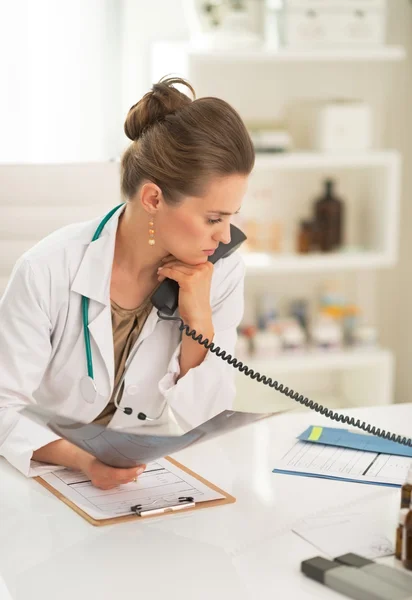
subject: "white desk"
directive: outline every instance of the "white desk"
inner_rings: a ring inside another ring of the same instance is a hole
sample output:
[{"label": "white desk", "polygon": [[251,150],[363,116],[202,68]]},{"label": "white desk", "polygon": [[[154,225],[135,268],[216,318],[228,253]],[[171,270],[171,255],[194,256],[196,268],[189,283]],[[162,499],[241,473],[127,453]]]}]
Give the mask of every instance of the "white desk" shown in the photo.
[{"label": "white desk", "polygon": [[[319,554],[315,548],[293,533],[290,528],[300,519],[330,508],[354,502],[379,504],[381,513],[388,522],[388,535],[394,535],[400,497],[399,489],[275,474],[271,473],[275,461],[290,445],[293,438],[309,425],[327,423],[326,419],[310,411],[280,415],[174,455],[178,460],[235,496],[236,504],[217,508],[100,528],[93,527],[34,481],[26,479],[0,459],[0,572],[13,600],[80,600],[92,598],[99,600],[127,599],[133,597],[156,599],[241,600],[269,597],[278,599],[309,600],[338,599],[343,597],[300,575],[300,561]],[[412,403],[385,407],[352,410],[352,414],[399,433],[412,435]],[[394,559],[385,559],[390,565]]]}]

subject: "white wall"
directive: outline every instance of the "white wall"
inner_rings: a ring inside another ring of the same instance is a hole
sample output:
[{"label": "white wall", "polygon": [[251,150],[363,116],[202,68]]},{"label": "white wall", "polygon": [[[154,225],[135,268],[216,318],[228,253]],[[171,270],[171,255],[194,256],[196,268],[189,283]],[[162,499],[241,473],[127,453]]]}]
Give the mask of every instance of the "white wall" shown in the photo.
[{"label": "white wall", "polygon": [[183,0],[122,0],[122,19],[122,112],[125,116],[131,106],[137,102],[143,94],[147,92],[153,82],[150,78],[150,51],[152,42],[160,39],[177,40],[188,38],[188,32],[183,10]]},{"label": "white wall", "polygon": [[0,163],[52,163],[107,160],[118,155],[121,124],[120,96],[121,92],[120,51],[120,37],[121,3],[113,0],[10,0],[0,3],[0,72],[3,84],[0,99]]},{"label": "white wall", "polygon": [[102,215],[121,201],[119,179],[119,164],[114,162],[101,162],[64,165],[0,165],[0,297],[4,289],[11,271],[17,259],[40,239],[55,230],[70,223],[85,221]]}]

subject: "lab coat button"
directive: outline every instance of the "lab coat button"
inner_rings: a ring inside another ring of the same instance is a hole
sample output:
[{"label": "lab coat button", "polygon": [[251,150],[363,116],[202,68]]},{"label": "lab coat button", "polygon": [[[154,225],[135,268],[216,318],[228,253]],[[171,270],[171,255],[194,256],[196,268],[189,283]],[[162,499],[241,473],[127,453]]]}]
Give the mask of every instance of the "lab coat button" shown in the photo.
[{"label": "lab coat button", "polygon": [[129,395],[136,395],[138,392],[138,386],[136,385],[131,385],[127,387],[126,392]]}]

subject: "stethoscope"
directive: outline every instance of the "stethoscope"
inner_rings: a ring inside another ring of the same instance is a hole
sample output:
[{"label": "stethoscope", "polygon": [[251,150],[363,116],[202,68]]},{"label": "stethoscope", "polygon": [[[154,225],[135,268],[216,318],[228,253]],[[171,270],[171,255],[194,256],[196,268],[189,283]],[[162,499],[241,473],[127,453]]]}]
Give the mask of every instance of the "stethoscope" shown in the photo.
[{"label": "stethoscope", "polygon": [[[95,402],[99,395],[94,378],[94,374],[92,354],[90,339],[88,314],[89,308],[89,298],[82,295],[82,316],[87,368],[88,375],[83,377],[80,381],[80,391],[85,401],[91,404]],[[124,371],[118,385],[114,398],[115,407],[128,415],[132,415],[134,411],[131,407],[121,407],[118,400],[119,393],[122,387],[128,368],[134,357],[142,342],[140,342],[134,349],[128,358],[126,362]],[[91,242],[96,241],[100,236],[106,224],[117,210],[125,205],[122,203],[111,210],[102,220],[98,226],[92,238]],[[161,418],[166,408],[167,404],[165,401],[163,408],[157,417],[148,417],[145,413],[140,412],[136,415],[139,420],[156,421]]]}]

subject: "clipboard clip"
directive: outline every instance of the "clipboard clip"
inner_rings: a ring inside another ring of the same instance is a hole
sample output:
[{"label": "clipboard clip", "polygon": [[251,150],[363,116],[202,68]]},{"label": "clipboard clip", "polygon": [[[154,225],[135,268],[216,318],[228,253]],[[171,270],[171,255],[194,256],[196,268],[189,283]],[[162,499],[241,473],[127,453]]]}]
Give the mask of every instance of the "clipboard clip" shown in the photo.
[{"label": "clipboard clip", "polygon": [[156,500],[144,506],[140,504],[135,505],[130,508],[131,512],[135,513],[137,516],[142,517],[154,515],[159,514],[163,514],[169,512],[173,512],[196,506],[195,505],[194,497],[187,496],[189,497],[179,497],[177,503],[167,504],[157,507],[150,508],[160,500]]}]

